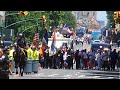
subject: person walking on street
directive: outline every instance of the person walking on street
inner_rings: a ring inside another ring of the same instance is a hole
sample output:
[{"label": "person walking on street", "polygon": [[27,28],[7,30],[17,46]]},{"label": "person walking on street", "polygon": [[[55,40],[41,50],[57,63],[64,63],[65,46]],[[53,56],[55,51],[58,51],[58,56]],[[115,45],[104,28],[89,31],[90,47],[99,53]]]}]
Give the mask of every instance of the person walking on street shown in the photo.
[{"label": "person walking on street", "polygon": [[79,69],[80,67],[80,60],[79,56],[80,58],[79,54],[79,50],[76,50],[75,55],[76,67],[76,69]]},{"label": "person walking on street", "polygon": [[115,70],[115,66],[118,58],[118,55],[115,48],[113,51],[113,52],[110,53],[110,58],[111,66],[111,70]]},{"label": "person walking on street", "polygon": [[85,68],[86,69],[88,69],[88,57],[86,49],[83,51],[83,60]]},{"label": "person walking on street", "polygon": [[102,51],[98,50],[96,55],[96,59],[98,64],[98,70],[101,70],[102,64],[102,57],[101,52]]},{"label": "person walking on street", "polygon": [[103,65],[103,66],[104,71],[107,67],[108,70],[108,56],[109,58],[107,51],[105,50],[102,55]]},{"label": "person walking on street", "polygon": [[118,51],[118,56],[117,65],[117,69],[119,69],[120,67],[120,51]]}]

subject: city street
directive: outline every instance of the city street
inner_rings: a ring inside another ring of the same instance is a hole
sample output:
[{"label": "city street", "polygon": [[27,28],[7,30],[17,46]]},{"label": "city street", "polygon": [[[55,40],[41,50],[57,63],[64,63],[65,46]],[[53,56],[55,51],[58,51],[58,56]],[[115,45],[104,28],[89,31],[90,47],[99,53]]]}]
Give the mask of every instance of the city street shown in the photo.
[{"label": "city street", "polygon": [[[29,74],[24,74],[24,75],[23,77],[18,76],[20,75],[15,75],[15,74],[12,76],[10,76],[10,79],[120,79],[120,70],[112,71],[107,71],[91,70],[75,70],[75,66],[76,67],[74,63],[74,68],[73,70],[63,69],[44,69],[38,70],[40,71],[36,74],[33,73]],[[83,46],[81,45],[74,45],[75,50],[78,49],[82,49],[80,50],[85,49],[90,50],[90,46],[92,45],[85,44],[85,42]],[[115,49],[119,49],[115,46],[112,46],[112,49],[117,48]]]},{"label": "city street", "polygon": [[42,69],[38,72],[40,73],[34,74],[32,73],[28,75],[28,74],[26,75],[25,73],[23,77],[17,75],[16,77],[16,75],[10,76],[10,79],[120,79],[120,72],[118,71],[105,71],[91,70],[69,70],[65,69],[67,70],[59,69]]}]

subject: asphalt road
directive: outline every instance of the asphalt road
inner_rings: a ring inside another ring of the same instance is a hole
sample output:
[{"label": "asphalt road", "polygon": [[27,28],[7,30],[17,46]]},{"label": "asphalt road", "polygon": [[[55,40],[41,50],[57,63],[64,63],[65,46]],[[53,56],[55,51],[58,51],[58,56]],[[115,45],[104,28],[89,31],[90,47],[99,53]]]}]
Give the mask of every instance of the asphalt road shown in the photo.
[{"label": "asphalt road", "polygon": [[42,69],[36,74],[33,73],[29,74],[24,74],[24,76],[22,77],[18,75],[16,75],[10,76],[10,79],[120,79],[120,72],[118,71],[106,71],[90,70],[69,70],[65,69],[67,70],[59,69]]}]

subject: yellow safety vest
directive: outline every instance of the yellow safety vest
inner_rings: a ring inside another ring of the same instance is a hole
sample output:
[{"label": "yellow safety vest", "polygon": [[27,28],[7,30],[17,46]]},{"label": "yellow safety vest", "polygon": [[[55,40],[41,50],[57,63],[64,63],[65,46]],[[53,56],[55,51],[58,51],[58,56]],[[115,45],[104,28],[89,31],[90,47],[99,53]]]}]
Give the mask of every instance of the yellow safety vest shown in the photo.
[{"label": "yellow safety vest", "polygon": [[10,52],[8,56],[9,58],[9,60],[14,60],[13,53],[15,50],[11,49],[13,50],[10,50]]},{"label": "yellow safety vest", "polygon": [[31,52],[33,53],[32,56],[32,60],[39,60],[39,52],[40,51],[36,50]]},{"label": "yellow safety vest", "polygon": [[27,51],[27,57],[28,55],[27,60],[32,60],[32,50],[33,49],[29,48],[25,51]]}]

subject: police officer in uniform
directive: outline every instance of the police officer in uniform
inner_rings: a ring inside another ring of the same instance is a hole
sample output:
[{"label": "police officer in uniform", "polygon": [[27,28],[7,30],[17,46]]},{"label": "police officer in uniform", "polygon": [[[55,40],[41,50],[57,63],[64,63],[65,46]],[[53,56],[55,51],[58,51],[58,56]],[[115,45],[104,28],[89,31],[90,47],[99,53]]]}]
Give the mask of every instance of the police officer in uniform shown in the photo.
[{"label": "police officer in uniform", "polygon": [[18,46],[24,49],[26,48],[26,43],[22,33],[20,33],[17,40],[17,46]]}]

